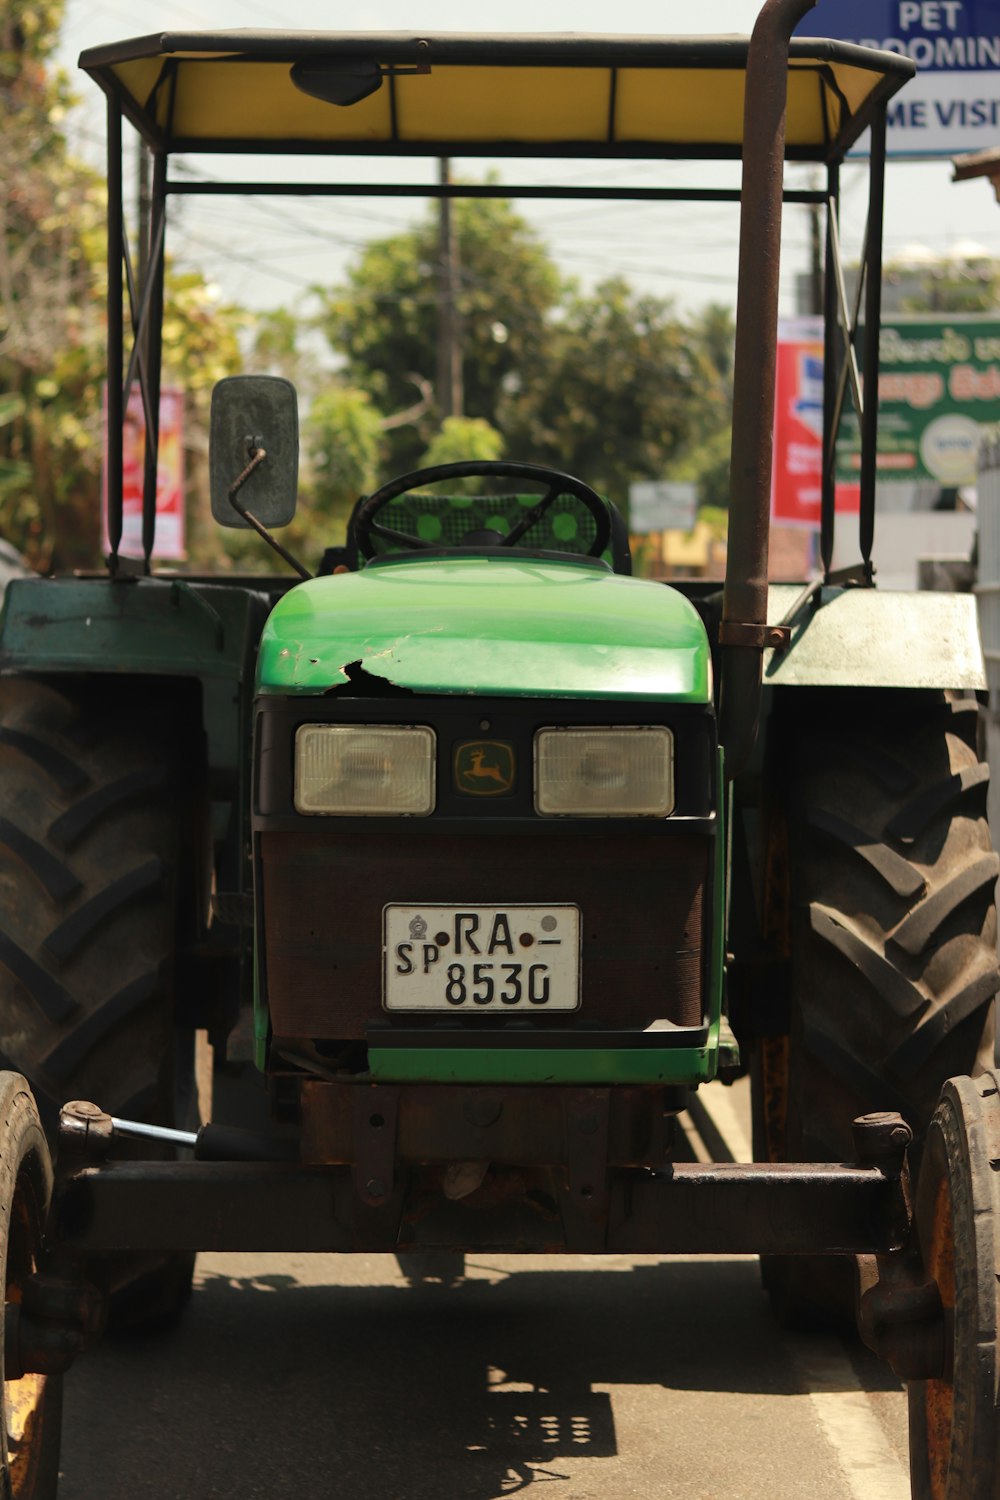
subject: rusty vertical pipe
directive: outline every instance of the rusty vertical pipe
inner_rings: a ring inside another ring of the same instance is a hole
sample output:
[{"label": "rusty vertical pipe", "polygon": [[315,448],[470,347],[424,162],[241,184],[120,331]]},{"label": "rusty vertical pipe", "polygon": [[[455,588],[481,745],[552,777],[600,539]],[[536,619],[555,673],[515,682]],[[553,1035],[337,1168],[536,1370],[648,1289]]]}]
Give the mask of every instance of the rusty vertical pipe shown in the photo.
[{"label": "rusty vertical pipe", "polygon": [[745,91],[741,223],[734,384],[727,569],[723,607],[720,701],[721,732],[730,776],[737,774],[750,755],[757,734],[763,651],[747,628],[766,624],[769,527],[780,254],[789,42],[795,27],[816,0],[765,0],[750,41]]}]

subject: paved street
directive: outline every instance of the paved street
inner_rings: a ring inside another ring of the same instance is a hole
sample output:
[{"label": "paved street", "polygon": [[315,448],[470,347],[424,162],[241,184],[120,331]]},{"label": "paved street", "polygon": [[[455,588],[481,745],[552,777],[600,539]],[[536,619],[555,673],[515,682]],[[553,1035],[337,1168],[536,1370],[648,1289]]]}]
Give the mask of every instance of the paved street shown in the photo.
[{"label": "paved street", "polygon": [[[702,1263],[587,1258],[578,1262],[477,1258],[468,1285],[453,1289],[406,1287],[389,1258],[214,1256],[205,1258],[192,1308],[182,1329],[162,1339],[111,1343],[77,1366],[69,1381],[62,1500],[192,1500],[196,1497],[350,1497],[354,1500],[492,1500],[538,1483],[575,1500],[757,1500],[902,1500],[906,1495],[904,1398],[873,1361],[848,1359],[835,1343],[814,1345],[778,1333],[767,1316],[753,1261]],[[858,1445],[872,1447],[872,1432],[885,1450],[861,1477],[840,1470]],[[813,1382],[842,1417],[843,1426],[828,1431],[808,1390]]]},{"label": "paved street", "polygon": [[[182,1327],[164,1337],[112,1341],[81,1361],[68,1378],[61,1500],[200,1500],[218,1496],[274,1500],[491,1500],[538,1485],[573,1500],[858,1500],[907,1500],[905,1397],[889,1373],[868,1356],[831,1340],[804,1340],[776,1329],[768,1313],[753,1259],[474,1256],[462,1285],[409,1287],[390,1256],[202,1256],[193,1301]],[[714,1122],[738,1152],[743,1144],[740,1097],[714,1089],[708,1095]]]}]

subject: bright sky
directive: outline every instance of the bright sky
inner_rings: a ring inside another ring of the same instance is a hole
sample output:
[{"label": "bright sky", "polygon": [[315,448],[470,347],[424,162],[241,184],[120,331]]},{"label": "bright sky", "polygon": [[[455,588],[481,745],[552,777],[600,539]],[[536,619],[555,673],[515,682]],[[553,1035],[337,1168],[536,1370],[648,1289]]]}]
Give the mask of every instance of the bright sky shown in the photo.
[{"label": "bright sky", "polygon": [[[600,0],[508,0],[501,6],[452,0],[299,0],[292,12],[276,0],[214,0],[203,8],[192,0],[68,0],[60,59],[72,74],[80,51],[89,46],[163,30],[294,26],[304,30],[474,31],[479,30],[647,33],[750,32],[760,0]],[[201,267],[220,284],[224,295],[256,305],[292,305],[311,283],[337,281],[346,262],[366,240],[389,232],[422,212],[422,202],[384,203],[374,200],[197,200],[187,200],[169,233],[169,247],[180,261]],[[563,270],[588,284],[620,272],[637,285],[691,308],[713,301],[735,302],[737,209],[726,205],[593,205],[565,202],[525,206]],[[886,256],[916,242],[942,254],[958,241],[973,241],[1000,256],[1000,208],[987,181],[951,185],[948,162],[889,164],[886,205]],[[738,168],[717,164],[693,170],[674,164],[636,163],[630,175],[635,184],[738,182]],[[792,277],[808,263],[806,210],[786,209],[783,306],[790,313]],[[848,253],[859,246],[866,196],[864,167],[850,164],[843,177],[845,242]],[[96,88],[79,75],[85,105],[76,118],[77,139],[90,157],[103,160],[103,113]],[[558,181],[561,175],[539,163],[503,163],[501,181]],[[561,180],[607,182],[621,167],[574,163]],[[432,179],[434,162],[389,165],[386,179]],[[820,36],[838,0],[821,0],[799,31]],[[483,162],[455,162],[456,172],[482,173]],[[358,180],[375,178],[375,163],[358,163]]]}]

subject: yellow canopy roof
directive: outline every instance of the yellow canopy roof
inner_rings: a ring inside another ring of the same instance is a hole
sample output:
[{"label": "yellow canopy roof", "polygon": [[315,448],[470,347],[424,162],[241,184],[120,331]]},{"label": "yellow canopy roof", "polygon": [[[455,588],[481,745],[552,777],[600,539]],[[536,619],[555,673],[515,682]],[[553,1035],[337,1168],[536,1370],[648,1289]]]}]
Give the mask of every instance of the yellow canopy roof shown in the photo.
[{"label": "yellow canopy roof", "polygon": [[[79,60],[154,147],[174,151],[549,156],[739,156],[742,138],[747,38],[675,38],[565,35],[501,36],[305,33],[242,30],[217,33],[168,33],[87,50]],[[787,154],[790,158],[822,161],[841,156],[869,122],[874,108],[898,89],[914,71],[908,59],[839,42],[796,38],[792,41],[788,90]],[[348,105],[331,104],[304,91],[291,78],[294,64],[316,71],[379,67],[381,82],[370,95]]]}]

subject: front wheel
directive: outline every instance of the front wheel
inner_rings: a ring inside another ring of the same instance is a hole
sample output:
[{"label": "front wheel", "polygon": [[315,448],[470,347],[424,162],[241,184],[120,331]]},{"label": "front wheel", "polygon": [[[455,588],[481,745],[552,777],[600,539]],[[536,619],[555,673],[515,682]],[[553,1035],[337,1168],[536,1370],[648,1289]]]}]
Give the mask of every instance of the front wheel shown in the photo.
[{"label": "front wheel", "polygon": [[1000,1375],[1000,1142],[1000,1075],[992,1070],[975,1079],[950,1079],[928,1129],[916,1196],[916,1229],[925,1270],[938,1285],[945,1321],[945,1369],[940,1380],[912,1380],[907,1391],[910,1413],[910,1483],[914,1500],[996,1500],[1000,1490],[1000,1423],[997,1408],[997,1379]]},{"label": "front wheel", "polygon": [[940,1293],[946,1332],[942,1378],[908,1383],[912,1500],[996,1500],[1000,1492],[1000,1421],[997,1407],[1000,1354],[1000,1073],[990,1070],[975,1078],[955,1078],[946,1083],[927,1133],[916,1198],[915,1218],[923,1265]]},{"label": "front wheel", "polygon": [[[52,1169],[49,1150],[31,1091],[25,1079],[16,1073],[0,1072],[0,1257],[4,1286],[4,1308],[21,1303],[27,1279],[36,1271],[52,1190]],[[4,1367],[2,1421],[0,1436],[0,1494],[13,1500],[54,1500],[57,1490],[61,1428],[62,1376],[28,1373],[17,1379],[7,1379]],[[4,1361],[3,1328],[0,1324],[0,1362]]]}]

